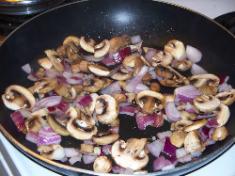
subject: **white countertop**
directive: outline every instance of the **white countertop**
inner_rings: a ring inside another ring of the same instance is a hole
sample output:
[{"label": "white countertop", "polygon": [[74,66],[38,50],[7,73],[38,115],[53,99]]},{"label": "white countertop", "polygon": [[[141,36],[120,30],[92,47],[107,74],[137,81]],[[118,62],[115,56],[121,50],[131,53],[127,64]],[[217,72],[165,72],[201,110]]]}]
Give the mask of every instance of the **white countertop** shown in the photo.
[{"label": "white countertop", "polygon": [[[235,11],[235,0],[161,0],[164,1],[169,2],[181,5],[202,13],[210,18],[214,18],[220,15],[228,12]],[[235,161],[235,145],[231,148],[221,156],[209,164],[194,172],[187,175],[188,176],[207,176],[211,175],[216,176],[235,176],[235,169],[234,165]],[[60,176],[60,175],[48,170],[33,162],[15,149],[3,136],[4,135],[0,134],[0,139],[4,144],[7,148],[13,160],[22,176]],[[2,155],[0,150],[0,159],[4,161]]]}]

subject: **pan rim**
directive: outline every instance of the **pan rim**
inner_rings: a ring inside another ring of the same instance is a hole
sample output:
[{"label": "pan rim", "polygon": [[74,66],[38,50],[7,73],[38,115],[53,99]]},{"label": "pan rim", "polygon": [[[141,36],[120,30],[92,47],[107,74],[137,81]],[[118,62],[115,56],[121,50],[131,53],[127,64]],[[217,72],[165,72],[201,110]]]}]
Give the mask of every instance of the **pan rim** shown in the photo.
[{"label": "pan rim", "polygon": [[[96,175],[101,175],[108,176],[115,175],[111,173],[97,173],[91,170],[84,169],[63,164],[45,158],[40,155],[22,144],[16,139],[0,124],[0,130],[4,135],[17,149],[18,150],[26,156],[30,158],[34,158],[50,165],[74,172],[79,172],[87,174]],[[164,175],[175,174],[181,170],[182,174],[188,173],[198,169],[203,166],[215,159],[222,154],[232,146],[235,142],[235,137],[231,137],[231,139],[226,142],[222,147],[213,152],[208,154],[207,156],[199,159],[193,162],[188,163],[170,170],[153,172],[151,173],[147,173],[147,175]],[[230,31],[220,24],[214,20],[202,14],[191,9],[177,4],[166,2],[159,0],[147,0],[149,1],[156,2],[182,9],[191,13],[193,13],[202,17],[212,22],[228,34],[235,39],[235,35],[230,32]],[[32,21],[43,15],[57,10],[58,9],[75,4],[90,1],[94,1],[92,0],[83,0],[79,1],[73,2],[67,4],[61,5],[48,10],[33,17],[29,20],[25,22],[12,31],[5,39],[0,47],[4,45],[4,43],[20,29],[25,25],[26,25]],[[132,176],[129,174],[121,174],[127,176]],[[49,167],[43,166],[44,167],[48,168],[51,170]],[[37,164],[38,164],[38,162],[34,160]]]}]

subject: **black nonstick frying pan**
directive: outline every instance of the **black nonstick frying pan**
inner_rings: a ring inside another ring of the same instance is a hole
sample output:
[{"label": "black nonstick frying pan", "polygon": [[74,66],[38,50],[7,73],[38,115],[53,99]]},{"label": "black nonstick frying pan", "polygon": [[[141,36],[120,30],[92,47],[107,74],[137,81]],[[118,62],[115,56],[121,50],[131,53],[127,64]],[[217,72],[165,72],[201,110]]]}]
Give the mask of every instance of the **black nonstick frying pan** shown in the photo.
[{"label": "black nonstick frying pan", "polygon": [[[231,84],[235,87],[235,58],[234,54],[235,46],[235,37],[215,22],[201,15],[186,9],[177,6],[149,0],[91,0],[89,1],[83,1],[56,8],[34,18],[13,32],[2,45],[0,49],[0,93],[2,94],[7,86],[14,83],[24,85],[30,84],[25,75],[21,70],[21,66],[27,63],[34,63],[38,57],[42,55],[43,50],[50,48],[56,48],[66,36],[71,34],[80,36],[85,34],[95,39],[104,38],[109,38],[115,35],[124,34],[132,35],[137,34],[141,35],[144,41],[144,46],[160,47],[172,38],[176,38],[201,50],[203,54],[203,58],[200,64],[210,73],[229,75]],[[9,116],[10,112],[0,102],[0,128],[2,132],[14,146],[30,158],[40,164],[59,173],[67,175],[78,175],[78,173],[91,174],[98,174],[86,169],[81,169],[81,166],[75,165],[74,167],[57,162],[47,160],[35,153],[36,147],[25,140],[24,135],[18,132],[15,127]],[[171,170],[152,173],[146,175],[181,175],[187,173],[203,166],[222,154],[230,147],[234,144],[235,140],[235,105],[230,107],[231,111],[231,117],[227,125],[230,134],[228,138],[224,141],[208,147],[201,157],[197,160]],[[157,132],[167,130],[167,125],[154,131],[147,131],[144,133],[139,133],[128,128],[128,122],[121,121],[121,134],[123,138],[134,135],[141,137],[150,135]],[[73,146],[77,145],[77,141],[69,137],[64,143],[68,146]]]}]

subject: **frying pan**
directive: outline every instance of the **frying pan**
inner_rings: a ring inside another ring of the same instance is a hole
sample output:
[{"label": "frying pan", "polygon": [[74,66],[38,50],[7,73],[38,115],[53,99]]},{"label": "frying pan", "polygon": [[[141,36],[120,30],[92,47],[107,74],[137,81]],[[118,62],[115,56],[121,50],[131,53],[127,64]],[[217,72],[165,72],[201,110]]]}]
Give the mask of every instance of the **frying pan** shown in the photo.
[{"label": "frying pan", "polygon": [[[234,56],[235,42],[235,37],[215,22],[201,15],[186,9],[173,5],[147,0],[101,0],[97,1],[91,0],[89,1],[83,1],[56,8],[34,18],[17,29],[9,36],[0,49],[0,93],[2,94],[7,86],[14,83],[28,86],[31,83],[25,79],[26,75],[21,71],[21,66],[27,63],[34,63],[39,56],[42,56],[43,50],[50,48],[56,48],[66,36],[71,34],[79,36],[84,35],[97,39],[109,38],[115,35],[124,34],[132,35],[137,34],[141,35],[144,41],[145,46],[159,47],[164,45],[169,39],[176,38],[201,50],[203,54],[203,58],[200,64],[210,73],[219,74],[230,75],[230,83],[235,86],[235,60]],[[71,166],[57,162],[47,160],[35,153],[36,149],[35,145],[28,143],[22,134],[17,131],[13,123],[9,117],[10,112],[0,103],[0,128],[3,133],[14,146],[31,159],[44,166],[59,173],[66,175],[78,175],[78,173],[104,175],[110,174],[98,174],[88,170],[88,166],[82,169],[82,165]],[[201,167],[214,159],[223,153],[235,143],[235,129],[232,124],[235,124],[235,106],[230,106],[231,112],[231,117],[227,125],[230,135],[226,140],[208,147],[198,160],[175,168],[171,170],[152,173],[146,175],[179,175],[187,173]],[[127,138],[131,136],[149,136],[157,132],[166,130],[170,127],[167,124],[160,128],[147,130],[141,133],[130,128],[131,122],[121,120],[121,138]],[[71,138],[67,138],[63,145],[70,146],[77,146],[79,142]]]}]

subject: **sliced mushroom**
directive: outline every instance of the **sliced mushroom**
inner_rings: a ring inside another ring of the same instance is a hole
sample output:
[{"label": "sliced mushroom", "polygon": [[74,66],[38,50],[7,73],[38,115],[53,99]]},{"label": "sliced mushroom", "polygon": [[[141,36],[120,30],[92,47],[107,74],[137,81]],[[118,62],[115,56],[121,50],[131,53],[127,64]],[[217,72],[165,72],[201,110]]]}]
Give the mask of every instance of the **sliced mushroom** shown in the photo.
[{"label": "sliced mushroom", "polygon": [[145,148],[147,141],[145,138],[138,139],[136,138],[131,138],[127,140],[127,142],[120,140],[116,141],[112,146],[111,153],[112,157],[117,164],[122,167],[127,168],[134,170],[134,171],[139,170],[146,166],[149,160],[149,158],[146,152],[145,153]]},{"label": "sliced mushroom", "polygon": [[120,81],[124,81],[129,79],[133,76],[132,75],[131,73],[127,73],[117,72],[118,73],[114,73],[111,77],[112,79]]},{"label": "sliced mushroom", "polygon": [[181,41],[177,40],[173,39],[175,40],[170,40],[164,47],[164,51],[169,53],[177,60],[182,60],[186,58],[186,52],[185,47],[183,43]]},{"label": "sliced mushroom", "polygon": [[94,54],[94,56],[95,58],[99,58],[104,56],[109,52],[110,46],[110,42],[107,40],[105,40],[95,46],[94,49],[95,49]]},{"label": "sliced mushroom", "polygon": [[46,121],[42,118],[44,117],[38,116],[31,116],[33,117],[29,118],[25,121],[25,125],[28,132],[31,132],[38,133],[39,131],[42,127],[42,126],[46,125]]},{"label": "sliced mushroom", "polygon": [[186,111],[180,111],[181,119],[186,120],[194,120],[198,117],[197,116],[195,113],[190,113]]},{"label": "sliced mushroom", "polygon": [[130,39],[129,36],[125,35],[121,36],[113,37],[110,41],[110,48],[109,52],[111,53],[115,53],[116,52],[121,48],[125,47],[126,46],[130,43]]},{"label": "sliced mushroom", "polygon": [[211,112],[217,108],[218,108],[220,104],[220,100],[217,98],[211,95],[203,95],[196,97],[193,101],[193,103],[196,108],[197,109],[201,112],[206,112],[204,113]]},{"label": "sliced mushroom", "polygon": [[162,51],[158,51],[152,58],[152,60],[153,60],[151,64],[154,68],[155,67],[159,64],[166,65],[164,66],[170,65],[173,59],[172,55],[170,53]]},{"label": "sliced mushroom", "polygon": [[54,145],[49,145],[45,146],[47,145],[38,146],[38,150],[42,156],[51,160],[62,160],[65,156],[64,148],[60,145],[56,144],[52,144]]},{"label": "sliced mushroom", "polygon": [[63,72],[64,71],[64,67],[62,63],[61,64],[62,60],[58,57],[58,53],[56,51],[52,50],[45,50],[45,54],[46,54],[49,60],[52,64],[55,69],[60,72]]},{"label": "sliced mushroom", "polygon": [[125,57],[122,63],[126,68],[131,67],[129,68],[134,68],[134,75],[138,74],[142,67],[144,63],[143,62],[141,59],[141,58],[139,54],[135,54],[135,53],[130,55],[126,57]]},{"label": "sliced mushroom", "polygon": [[221,141],[225,139],[228,135],[228,131],[226,127],[222,126],[217,128],[216,128],[212,134],[212,139],[215,141]]},{"label": "sliced mushroom", "polygon": [[64,39],[63,44],[64,45],[70,45],[72,43],[76,45],[77,46],[81,45],[80,44],[80,39],[78,37],[71,35],[69,36],[68,36]]},{"label": "sliced mushroom", "polygon": [[108,157],[104,156],[101,156],[97,157],[93,164],[93,170],[96,172],[105,173],[109,173],[111,171],[112,167],[112,162]]},{"label": "sliced mushroom", "polygon": [[45,57],[46,58],[42,58],[38,60],[39,65],[45,69],[51,69],[53,65],[52,64],[49,59]]},{"label": "sliced mushroom", "polygon": [[96,100],[96,104],[95,109],[96,117],[98,120],[100,122],[104,124],[110,124],[117,119],[118,115],[118,106],[116,101],[112,96],[108,95],[100,95]]},{"label": "sliced mushroom", "polygon": [[6,89],[4,94],[2,95],[2,99],[5,106],[9,109],[13,110],[17,110],[23,108],[32,108],[35,104],[35,99],[32,93],[26,88],[19,85],[11,85]]},{"label": "sliced mushroom", "polygon": [[201,152],[202,151],[205,149],[205,145],[204,147],[200,140],[200,138],[197,132],[196,131],[192,131],[188,133],[185,138],[184,143],[184,147],[187,153]]},{"label": "sliced mushroom", "polygon": [[92,78],[83,83],[83,90],[85,91],[94,93],[97,92],[102,89],[104,85],[104,81],[98,78]]},{"label": "sliced mushroom", "polygon": [[127,101],[127,98],[125,94],[119,93],[117,93],[112,96],[116,99],[117,103],[122,103]]},{"label": "sliced mushroom", "polygon": [[65,99],[72,100],[76,98],[77,94],[77,93],[74,87],[70,86],[71,85],[62,84],[60,85],[58,85],[54,90],[57,94],[65,98]]},{"label": "sliced mushroom", "polygon": [[94,45],[95,43],[93,39],[88,39],[87,41],[83,35],[80,39],[80,44],[81,48],[90,53],[94,53],[95,51]]},{"label": "sliced mushroom", "polygon": [[70,134],[72,136],[77,139],[82,140],[87,140],[93,138],[91,137],[97,133],[97,129],[92,120],[90,119],[93,117],[88,117],[83,115],[82,113],[78,114],[77,114],[75,109],[74,108],[70,108],[70,115],[71,117],[66,126],[67,130]]},{"label": "sliced mushroom", "polygon": [[218,127],[224,126],[228,121],[230,116],[230,111],[228,107],[229,106],[223,105],[225,104],[220,104],[220,106],[216,109],[217,113],[216,119],[218,124]]},{"label": "sliced mushroom", "polygon": [[174,131],[170,137],[170,140],[173,145],[179,148],[183,146],[186,135],[187,134],[183,131]]},{"label": "sliced mushroom", "polygon": [[213,74],[199,74],[197,75],[193,75],[190,79],[191,84],[193,85],[201,91],[202,93],[210,95],[215,95],[217,91],[220,79],[215,75]]},{"label": "sliced mushroom", "polygon": [[192,122],[194,121],[183,119],[181,120],[180,120],[176,122],[171,124],[171,130],[184,130],[185,128],[186,127],[194,123]]},{"label": "sliced mushroom", "polygon": [[169,66],[165,66],[161,64],[158,64],[155,69],[156,71],[156,73],[160,80],[159,81],[161,85],[168,87],[177,87],[182,86],[189,83],[186,77],[183,76],[175,70]]},{"label": "sliced mushroom", "polygon": [[150,90],[145,90],[140,92],[139,92],[136,97],[136,102],[145,112],[150,113],[155,112],[153,111],[158,111],[162,109],[163,109],[164,101],[164,96],[160,93]]},{"label": "sliced mushroom", "polygon": [[175,68],[180,71],[185,71],[189,70],[192,66],[192,62],[189,60],[183,59],[185,60],[174,60],[171,65],[172,65],[173,68]]},{"label": "sliced mushroom", "polygon": [[208,119],[202,119],[200,120],[194,121],[194,123],[184,128],[184,131],[187,132],[193,131],[198,129],[204,126],[205,124],[206,126],[207,120]]},{"label": "sliced mushroom", "polygon": [[33,93],[45,94],[55,89],[57,85],[57,80],[55,79],[42,79],[42,80],[35,82],[35,84],[31,87],[28,89]]},{"label": "sliced mushroom", "polygon": [[96,136],[92,136],[94,137],[92,138],[95,143],[99,145],[105,145],[110,144],[116,141],[117,139],[118,141],[119,135],[120,134],[112,133],[103,133],[99,132],[101,133],[98,132]]},{"label": "sliced mushroom", "polygon": [[98,76],[109,76],[110,72],[111,71],[107,68],[103,66],[95,64],[91,64],[93,65],[89,65],[88,68],[90,72]]},{"label": "sliced mushroom", "polygon": [[47,121],[49,125],[53,130],[54,131],[59,134],[63,136],[68,136],[71,134],[67,131],[66,126],[67,122],[64,124],[60,123],[56,120],[54,116],[50,115],[47,116]]},{"label": "sliced mushroom", "polygon": [[84,154],[90,153],[94,153],[94,145],[90,144],[81,144],[80,146],[80,150],[78,150],[82,153],[86,153]]},{"label": "sliced mushroom", "polygon": [[218,93],[216,96],[216,98],[218,98],[222,103],[226,105],[230,105],[234,103],[235,99],[235,89],[234,89],[227,91]]},{"label": "sliced mushroom", "polygon": [[84,72],[86,73],[89,72],[88,66],[90,63],[88,61],[84,60],[80,60],[77,64],[77,62],[72,64],[71,67],[71,69],[73,73]]}]

